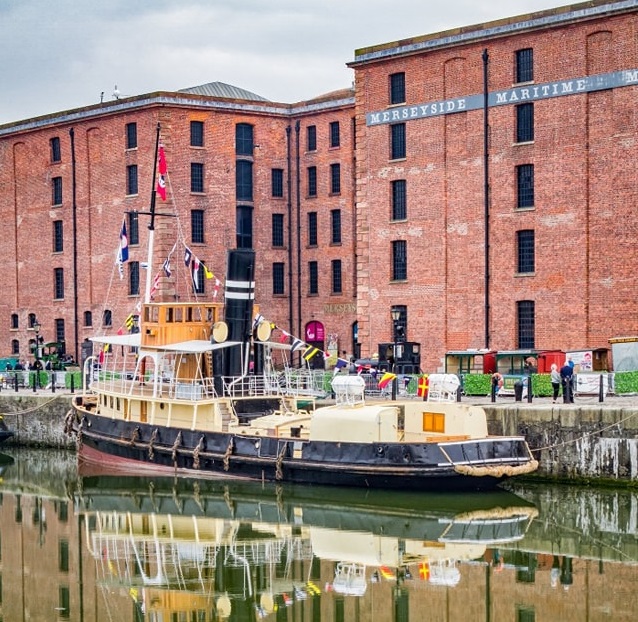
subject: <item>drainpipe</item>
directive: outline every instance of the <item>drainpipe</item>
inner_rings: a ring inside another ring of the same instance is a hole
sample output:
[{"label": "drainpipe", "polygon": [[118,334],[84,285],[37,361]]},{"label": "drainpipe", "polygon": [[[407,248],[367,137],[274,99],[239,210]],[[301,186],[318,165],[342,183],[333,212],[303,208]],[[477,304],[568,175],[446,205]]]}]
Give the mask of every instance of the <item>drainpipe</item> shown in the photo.
[{"label": "drainpipe", "polygon": [[293,259],[292,236],[293,223],[292,218],[292,165],[291,142],[291,127],[289,124],[286,128],[287,160],[287,198],[288,228],[288,320],[288,325],[292,330],[293,314],[293,288],[292,267]]},{"label": "drainpipe", "polygon": [[78,262],[77,239],[77,192],[76,169],[75,141],[74,136],[74,128],[69,129],[71,149],[72,177],[72,215],[73,237],[73,288],[74,310],[74,361],[80,361],[78,348],[79,338],[79,314],[78,291]]},{"label": "drainpipe", "polygon": [[[296,142],[296,191],[297,225],[297,318],[297,333],[298,338],[302,338],[302,320],[301,316],[302,312],[301,283],[301,195],[300,168],[300,122],[298,119],[295,124]],[[299,364],[301,364],[301,356],[299,352]]]},{"label": "drainpipe", "polygon": [[489,350],[490,344],[490,300],[489,296],[490,292],[490,247],[489,243],[490,239],[489,220],[490,191],[489,184],[489,146],[488,97],[488,72],[489,56],[486,48],[482,53],[483,64],[484,116],[484,126],[483,130],[484,134],[484,237],[485,256],[484,263],[485,267],[484,278],[484,317],[485,339],[485,348]]}]

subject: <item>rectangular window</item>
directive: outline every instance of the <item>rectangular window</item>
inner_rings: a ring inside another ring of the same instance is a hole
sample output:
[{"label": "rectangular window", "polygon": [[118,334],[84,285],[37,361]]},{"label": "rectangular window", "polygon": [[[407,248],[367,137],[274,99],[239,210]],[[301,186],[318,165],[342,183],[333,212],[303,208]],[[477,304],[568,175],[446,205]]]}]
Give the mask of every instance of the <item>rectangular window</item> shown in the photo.
[{"label": "rectangular window", "polygon": [[534,164],[526,164],[515,167],[517,168],[517,208],[534,207]]},{"label": "rectangular window", "polygon": [[334,163],[330,165],[330,180],[331,194],[340,194],[340,163]]},{"label": "rectangular window", "polygon": [[61,146],[59,137],[54,137],[50,139],[51,161],[52,163],[56,163],[61,161]]},{"label": "rectangular window", "polygon": [[517,317],[518,339],[517,347],[520,349],[535,349],[535,305],[534,301],[517,301]]},{"label": "rectangular window", "polygon": [[203,163],[191,163],[191,192],[198,193],[204,193],[204,167]]},{"label": "rectangular window", "polygon": [[128,262],[129,266],[129,295],[139,295],[140,279],[139,262],[133,261]]},{"label": "rectangular window", "polygon": [[191,261],[191,266],[190,266],[193,285],[193,290],[195,294],[205,294],[205,278],[204,269],[202,268],[202,264],[205,265],[205,261],[199,259],[199,262]]},{"label": "rectangular window", "polygon": [[62,205],[62,177],[52,177],[52,205]]},{"label": "rectangular window", "polygon": [[58,253],[63,251],[63,220],[58,220],[53,222],[53,252]]},{"label": "rectangular window", "polygon": [[390,159],[394,160],[397,159],[402,159],[406,157],[406,123],[398,123],[390,126],[391,136],[391,148]]},{"label": "rectangular window", "polygon": [[284,172],[283,169],[272,169],[271,174],[272,198],[281,198],[284,196],[283,175]]},{"label": "rectangular window", "polygon": [[406,342],[406,333],[408,322],[407,305],[393,305],[391,308],[391,317],[394,313],[398,313],[398,320],[392,320],[393,324],[393,342]]},{"label": "rectangular window", "polygon": [[392,192],[392,220],[403,220],[407,219],[407,197],[406,180],[396,180],[391,182]]},{"label": "rectangular window", "polygon": [[112,310],[106,308],[103,312],[103,326],[107,327],[108,326],[112,326]]},{"label": "rectangular window", "polygon": [[54,299],[59,300],[64,299],[64,272],[63,268],[54,268]]},{"label": "rectangular window", "polygon": [[341,260],[332,260],[331,264],[332,268],[332,293],[335,294],[342,293],[342,264]]},{"label": "rectangular window", "polygon": [[245,123],[238,123],[236,126],[236,155],[253,155],[254,146],[253,137],[253,126]]},{"label": "rectangular window", "polygon": [[535,252],[534,250],[535,234],[534,230],[521,230],[517,232],[517,242],[518,254],[517,273],[533,273],[535,269]]},{"label": "rectangular window", "polygon": [[204,243],[204,210],[194,209],[191,212],[191,239],[193,243]]},{"label": "rectangular window", "polygon": [[204,123],[201,121],[190,121],[190,146],[195,147],[204,147]]},{"label": "rectangular window", "polygon": [[341,232],[341,209],[336,209],[331,211],[331,244],[341,244],[342,239]]},{"label": "rectangular window", "polygon": [[405,240],[392,241],[392,280],[399,281],[407,280],[407,244]]},{"label": "rectangular window", "polygon": [[330,135],[330,144],[329,142],[331,148],[338,147],[340,146],[340,125],[339,121],[335,121],[330,123],[329,129]]},{"label": "rectangular window", "polygon": [[308,263],[309,277],[309,295],[318,295],[318,261],[311,261]]},{"label": "rectangular window", "polygon": [[237,206],[236,215],[236,248],[252,248],[253,222],[252,223],[253,210],[251,206]]},{"label": "rectangular window", "polygon": [[236,199],[239,201],[253,201],[253,163],[247,160],[236,160]]},{"label": "rectangular window", "polygon": [[524,103],[516,106],[516,121],[517,125],[516,130],[516,141],[517,143],[534,141],[534,103]]},{"label": "rectangular window", "polygon": [[59,318],[54,320],[55,328],[55,337],[57,342],[64,343],[66,339],[65,334],[65,322],[63,318]]},{"label": "rectangular window", "polygon": [[65,539],[61,539],[59,542],[59,554],[58,556],[59,560],[58,567],[59,571],[65,572],[69,572],[69,542]]},{"label": "rectangular window", "polygon": [[59,592],[57,612],[61,619],[70,619],[70,589],[66,586],[59,586],[58,588]]},{"label": "rectangular window", "polygon": [[533,73],[533,48],[527,48],[525,49],[517,50],[515,53],[515,82],[518,83],[530,82],[534,80]]},{"label": "rectangular window", "polygon": [[284,247],[284,214],[274,213],[272,216],[272,246],[275,247],[280,248]]},{"label": "rectangular window", "polygon": [[84,326],[87,327],[92,327],[92,312],[90,311],[85,311],[84,314]]},{"label": "rectangular window", "polygon": [[315,166],[312,166],[307,168],[307,197],[317,197],[317,170]]},{"label": "rectangular window", "polygon": [[316,151],[317,147],[316,126],[312,125],[307,127],[307,151]]},{"label": "rectangular window", "polygon": [[317,212],[308,212],[308,246],[317,246],[318,242],[318,225]]},{"label": "rectangular window", "polygon": [[127,178],[126,195],[138,195],[138,169],[137,165],[129,165],[126,168],[127,174]]},{"label": "rectangular window", "polygon": [[138,245],[140,241],[139,240],[139,216],[137,212],[128,212],[128,241],[129,245]]},{"label": "rectangular window", "polygon": [[134,122],[130,123],[127,123],[125,128],[126,134],[126,149],[132,149],[137,148],[138,144],[137,139],[137,124]]},{"label": "rectangular window", "polygon": [[284,263],[280,262],[275,262],[272,267],[273,271],[273,295],[282,295],[285,293],[284,282]]},{"label": "rectangular window", "polygon": [[405,103],[406,99],[405,92],[405,72],[401,72],[390,75],[390,105]]}]

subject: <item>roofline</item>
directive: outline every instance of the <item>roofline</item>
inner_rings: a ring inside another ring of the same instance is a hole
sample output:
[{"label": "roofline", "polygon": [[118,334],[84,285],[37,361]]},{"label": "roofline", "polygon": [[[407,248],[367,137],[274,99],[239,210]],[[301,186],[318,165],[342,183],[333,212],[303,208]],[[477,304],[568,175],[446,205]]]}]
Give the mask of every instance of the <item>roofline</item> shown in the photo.
[{"label": "roofline", "polygon": [[6,124],[0,125],[0,137],[11,135],[17,133],[41,129],[45,127],[84,121],[150,107],[165,106],[186,107],[213,110],[228,110],[253,114],[274,115],[292,119],[296,116],[327,111],[347,107],[355,107],[354,89],[351,97],[342,97],[347,90],[336,91],[337,99],[326,99],[325,95],[313,100],[304,101],[297,104],[280,104],[269,102],[223,99],[202,95],[173,92],[159,92],[120,99],[113,102],[97,104],[86,107],[69,110]]},{"label": "roofline", "polygon": [[614,2],[607,0],[590,0],[590,1],[502,19],[480,24],[452,29],[440,32],[359,49],[355,50],[355,60],[346,64],[351,68],[390,58],[414,54],[436,49],[471,43],[487,39],[514,35],[550,26],[557,26],[577,21],[582,21],[631,11],[638,8],[638,0],[622,0]]}]

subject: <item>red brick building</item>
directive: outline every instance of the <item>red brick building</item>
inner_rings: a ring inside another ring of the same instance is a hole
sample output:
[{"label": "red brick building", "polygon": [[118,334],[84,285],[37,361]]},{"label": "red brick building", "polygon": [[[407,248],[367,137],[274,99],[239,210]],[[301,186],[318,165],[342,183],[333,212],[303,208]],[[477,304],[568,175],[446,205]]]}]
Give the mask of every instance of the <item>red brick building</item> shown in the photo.
[{"label": "red brick building", "polygon": [[[421,344],[421,367],[429,372],[441,367],[445,351],[470,348],[572,350],[607,347],[611,336],[638,334],[636,312],[636,193],[632,172],[638,153],[635,99],[638,92],[638,1],[594,1],[358,50],[352,63],[356,88],[290,105],[269,102],[247,91],[215,83],[175,93],[153,93],[0,126],[0,216],[4,221],[5,294],[0,305],[0,353],[27,356],[36,316],[45,340],[65,340],[69,352],[78,356],[78,344],[97,332],[119,328],[144,291],[148,211],[153,184],[156,128],[159,122],[168,165],[168,201],[158,201],[158,210],[174,212],[179,218],[158,218],[151,275],[156,274],[178,240],[171,258],[172,276],[159,278],[159,296],[192,295],[192,266],[186,272],[183,259],[186,249],[217,276],[224,277],[226,249],[249,245],[257,250],[257,298],[263,315],[292,334],[327,351],[366,356],[398,338]],[[125,215],[131,252],[121,281],[115,263],[119,232]],[[212,300],[215,280],[196,273],[198,295]]]},{"label": "red brick building", "polygon": [[[0,127],[0,216],[4,224],[3,253],[7,258],[0,314],[2,354],[29,359],[36,332],[33,328],[36,318],[43,341],[65,341],[67,352],[79,359],[78,344],[98,332],[119,330],[146,290],[146,274],[159,275],[157,299],[196,295],[208,301],[224,293],[215,280],[224,281],[227,248],[252,247],[256,250],[256,298],[263,316],[292,334],[325,350],[352,350],[352,328],[355,317],[354,278],[353,90],[346,90],[295,105],[273,104],[254,94],[224,84],[214,83],[176,93],[156,93],[123,99]],[[168,167],[166,202],[156,196],[156,211],[176,217],[156,216],[151,269],[146,271],[151,195],[156,183],[157,124]],[[123,222],[129,240],[129,257],[120,276],[116,261]],[[200,269],[186,268],[185,256],[199,261]],[[170,258],[170,279],[160,268]]]},{"label": "red brick building", "polygon": [[487,347],[499,350],[526,348],[564,350],[608,346],[609,337],[638,333],[636,274],[638,229],[633,171],[638,155],[636,101],[638,93],[638,3],[598,0],[355,51],[357,142],[357,294],[359,337],[364,353],[374,351],[378,342],[392,340],[391,308],[398,309],[407,340],[422,343],[422,366],[429,371],[440,365],[446,350]]}]

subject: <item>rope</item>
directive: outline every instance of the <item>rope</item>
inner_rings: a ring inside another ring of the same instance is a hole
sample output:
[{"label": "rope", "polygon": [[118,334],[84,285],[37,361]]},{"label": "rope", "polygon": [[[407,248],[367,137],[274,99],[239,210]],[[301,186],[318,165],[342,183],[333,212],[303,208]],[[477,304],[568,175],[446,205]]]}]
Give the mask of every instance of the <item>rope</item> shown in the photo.
[{"label": "rope", "polygon": [[496,465],[484,466],[462,465],[454,465],[454,470],[458,473],[464,475],[481,477],[486,476],[498,477],[522,475],[533,472],[538,469],[539,464],[537,460],[532,460],[527,463],[522,465]]},{"label": "rope", "polygon": [[181,431],[180,431],[177,436],[173,445],[172,450],[172,457],[173,463],[177,463],[177,458],[178,448],[182,441],[182,435]]},{"label": "rope", "polygon": [[234,438],[231,436],[226,450],[224,455],[223,460],[224,471],[228,471],[230,464],[230,457],[232,454],[234,447]]},{"label": "rope", "polygon": [[149,442],[148,451],[148,456],[149,460],[153,461],[154,459],[155,452],[153,447],[154,443],[157,439],[159,432],[157,428],[155,428],[152,434]]},{"label": "rope", "polygon": [[197,446],[196,447],[193,452],[193,466],[196,470],[200,468],[200,460],[199,456],[200,452],[204,447],[204,436],[202,435]]},{"label": "rope", "polygon": [[46,406],[57,399],[58,399],[58,396],[55,396],[45,402],[34,407],[26,409],[26,410],[7,413],[3,413],[3,416],[17,416],[35,412],[40,409]]},{"label": "rope", "polygon": [[140,428],[141,427],[137,426],[136,427],[133,431],[131,438],[129,442],[130,445],[134,445],[136,441],[140,438]]},{"label": "rope", "polygon": [[594,435],[598,435],[607,430],[615,427],[636,416],[636,411],[618,421],[592,432],[587,432],[583,434],[578,438],[569,440],[538,448],[529,448],[533,451],[540,451],[553,449],[564,446],[579,442],[588,437]]},{"label": "rope", "polygon": [[276,481],[283,481],[283,469],[282,467],[284,456],[288,446],[287,441],[283,445],[281,450],[278,455],[276,462],[276,466],[275,477]]}]

